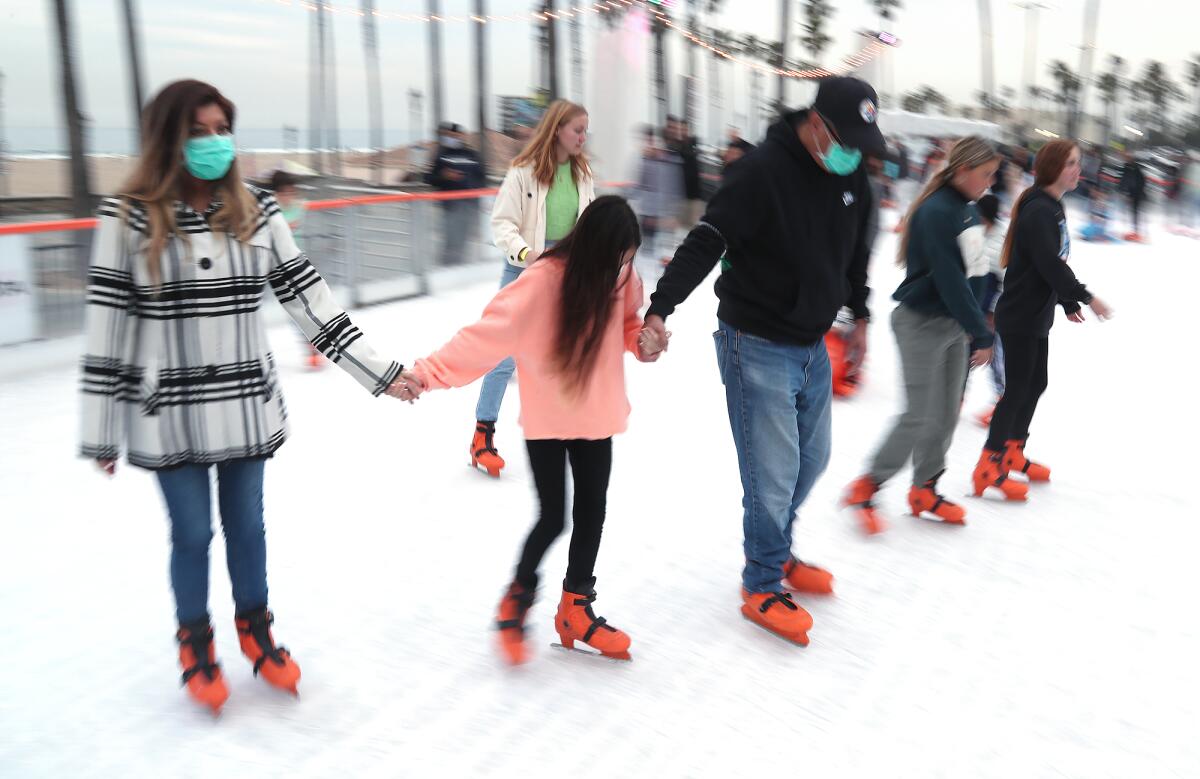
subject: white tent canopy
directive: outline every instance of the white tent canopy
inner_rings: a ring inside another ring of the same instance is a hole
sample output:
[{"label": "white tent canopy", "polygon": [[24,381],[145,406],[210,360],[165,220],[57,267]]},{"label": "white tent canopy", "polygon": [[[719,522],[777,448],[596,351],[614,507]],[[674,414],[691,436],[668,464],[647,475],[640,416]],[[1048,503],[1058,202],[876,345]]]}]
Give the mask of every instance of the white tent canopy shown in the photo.
[{"label": "white tent canopy", "polygon": [[896,110],[880,110],[878,114],[878,124],[886,137],[900,136],[905,138],[928,137],[962,137],[970,135],[977,135],[997,142],[1001,140],[1003,130],[999,125],[993,122],[937,115],[921,114]]}]

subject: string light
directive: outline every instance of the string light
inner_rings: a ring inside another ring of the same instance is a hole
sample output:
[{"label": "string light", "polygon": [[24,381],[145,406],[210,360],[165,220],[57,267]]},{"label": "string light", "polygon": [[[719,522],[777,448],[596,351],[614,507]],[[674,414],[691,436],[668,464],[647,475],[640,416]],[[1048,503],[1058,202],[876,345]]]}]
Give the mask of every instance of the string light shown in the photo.
[{"label": "string light", "polygon": [[[572,5],[553,11],[535,11],[519,14],[478,16],[473,14],[467,16],[415,14],[374,10],[373,14],[376,18],[408,22],[435,23],[470,23],[483,24],[500,22],[537,23],[589,14],[599,15],[640,5],[667,28],[679,34],[694,44],[725,60],[761,73],[803,80],[819,79],[834,75],[841,75],[858,69],[872,61],[889,46],[875,39],[858,51],[845,57],[840,65],[832,69],[819,67],[796,70],[767,65],[720,48],[695,32],[677,24],[664,14],[660,8],[643,0],[599,0],[590,4]],[[314,12],[323,7],[332,13],[360,17],[365,14],[359,8],[324,0],[257,0],[287,7],[297,6]]]}]

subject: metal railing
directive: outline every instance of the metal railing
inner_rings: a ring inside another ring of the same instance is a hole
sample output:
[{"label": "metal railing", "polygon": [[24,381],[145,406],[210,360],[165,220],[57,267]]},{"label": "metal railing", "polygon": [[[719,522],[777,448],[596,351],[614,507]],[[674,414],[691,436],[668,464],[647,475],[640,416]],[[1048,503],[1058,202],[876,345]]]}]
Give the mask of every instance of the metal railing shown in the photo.
[{"label": "metal railing", "polygon": [[[298,244],[347,306],[354,308],[431,292],[431,278],[450,265],[495,267],[498,279],[501,254],[490,245],[490,229],[487,222],[496,188],[448,192],[402,192],[329,185],[317,192],[324,197],[306,202],[304,219],[297,236]],[[88,263],[96,219],[86,218],[0,225],[0,241],[7,236],[24,236],[37,330],[32,340],[64,337],[82,331]],[[602,186],[607,190],[624,185],[613,182]],[[447,253],[444,241],[454,240]]]}]

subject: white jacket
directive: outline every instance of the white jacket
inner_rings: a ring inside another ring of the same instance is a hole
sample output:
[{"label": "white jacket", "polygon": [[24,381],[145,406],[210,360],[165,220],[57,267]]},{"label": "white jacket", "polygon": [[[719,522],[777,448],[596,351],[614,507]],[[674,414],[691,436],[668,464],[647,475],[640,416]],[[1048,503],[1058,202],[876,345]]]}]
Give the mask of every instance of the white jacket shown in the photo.
[{"label": "white jacket", "polygon": [[[495,200],[491,221],[495,245],[502,250],[510,264],[523,268],[527,264],[519,259],[521,251],[527,248],[532,256],[545,250],[546,215],[546,202],[549,186],[538,182],[533,175],[533,166],[512,166],[506,175]],[[594,181],[589,176],[576,184],[579,196],[578,216],[595,198]]]}]

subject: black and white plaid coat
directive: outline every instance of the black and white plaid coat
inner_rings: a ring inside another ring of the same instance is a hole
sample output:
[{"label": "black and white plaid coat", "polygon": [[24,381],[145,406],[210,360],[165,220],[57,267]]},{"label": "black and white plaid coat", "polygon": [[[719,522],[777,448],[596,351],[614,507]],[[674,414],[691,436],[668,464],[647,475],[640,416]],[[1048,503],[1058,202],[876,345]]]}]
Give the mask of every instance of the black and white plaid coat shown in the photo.
[{"label": "black and white plaid coat", "polygon": [[82,363],[82,456],[116,460],[125,449],[129,463],[154,470],[183,463],[209,464],[240,458],[269,456],[284,442],[287,430],[285,406],[259,312],[267,282],[284,308],[321,352],[375,395],[381,394],[398,375],[403,366],[378,357],[332,296],[324,280],[297,246],[273,195],[250,187],[260,206],[259,225],[247,243],[211,230],[207,221],[219,203],[202,216],[183,203],[176,204],[178,234],[171,236],[161,257],[162,282],[157,291],[150,282],[144,250],[149,240],[146,213],[138,204],[109,199],[103,201],[88,281],[86,347]]}]

